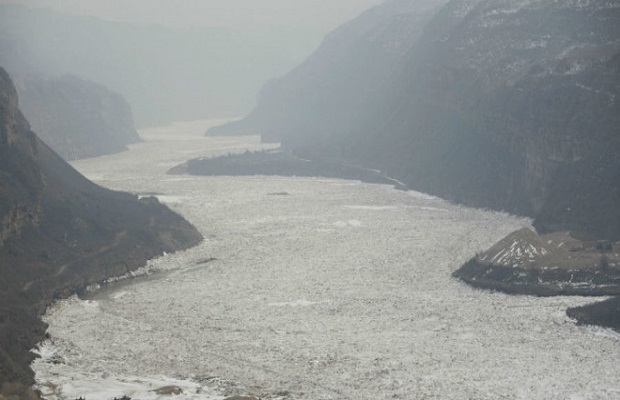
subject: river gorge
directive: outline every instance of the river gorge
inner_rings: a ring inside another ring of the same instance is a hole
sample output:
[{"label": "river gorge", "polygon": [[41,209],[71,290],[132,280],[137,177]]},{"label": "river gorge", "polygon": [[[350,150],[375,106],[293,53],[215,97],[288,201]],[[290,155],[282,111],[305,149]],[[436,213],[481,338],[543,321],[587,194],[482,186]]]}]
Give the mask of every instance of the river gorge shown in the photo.
[{"label": "river gorge", "polygon": [[579,326],[566,317],[565,309],[594,301],[590,298],[513,296],[474,289],[450,277],[453,270],[515,229],[531,226],[530,220],[496,212],[464,207],[419,192],[396,190],[392,186],[326,178],[250,176],[245,177],[168,175],[167,170],[189,159],[274,147],[254,137],[206,137],[202,134],[215,121],[193,121],[139,131],[144,140],[123,153],[73,162],[73,166],[93,181],[105,187],[158,198],[197,227],[206,239],[194,248],[150,261],[148,276],[111,284],[84,297],[59,301],[45,316],[51,338],[39,346],[41,357],[33,365],[39,387],[48,398],[108,399],[125,395],[137,399],[161,398],[156,389],[166,386],[180,387],[186,399],[222,399],[234,395],[251,395],[267,399],[613,399],[620,397],[620,335],[607,329]]}]

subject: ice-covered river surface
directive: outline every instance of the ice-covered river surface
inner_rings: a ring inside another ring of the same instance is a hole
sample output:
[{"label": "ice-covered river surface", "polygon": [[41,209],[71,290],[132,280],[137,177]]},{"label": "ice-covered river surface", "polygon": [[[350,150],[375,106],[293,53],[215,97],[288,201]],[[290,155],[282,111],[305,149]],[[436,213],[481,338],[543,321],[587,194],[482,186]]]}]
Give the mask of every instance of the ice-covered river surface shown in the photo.
[{"label": "ice-covered river surface", "polygon": [[167,169],[189,158],[260,148],[257,138],[206,138],[202,136],[209,123],[199,121],[141,131],[146,142],[132,146],[129,152],[74,163],[77,169],[103,186],[142,194],[153,193],[199,228],[206,240],[188,251],[163,256],[149,264],[163,272],[106,287],[84,300],[74,298],[55,305],[46,315],[52,339],[41,345],[43,358],[33,364],[41,389],[52,398],[108,399],[125,394],[135,399],[164,397],[153,390],[171,384],[184,389],[180,398],[220,399],[233,394],[252,394],[264,398],[329,399],[620,399],[620,336],[608,330],[577,326],[565,316],[565,308],[593,301],[585,298],[512,296],[473,289],[452,279],[450,273],[475,253],[530,222],[503,214],[456,206],[424,194],[394,190],[390,186],[322,178],[169,176]]}]

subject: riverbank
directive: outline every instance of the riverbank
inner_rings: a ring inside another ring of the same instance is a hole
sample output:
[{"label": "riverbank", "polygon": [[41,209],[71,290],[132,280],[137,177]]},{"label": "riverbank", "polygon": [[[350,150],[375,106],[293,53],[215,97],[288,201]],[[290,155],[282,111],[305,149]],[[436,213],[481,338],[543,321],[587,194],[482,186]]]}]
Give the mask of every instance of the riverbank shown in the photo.
[{"label": "riverbank", "polygon": [[[612,243],[582,240],[566,232],[556,232],[540,236],[528,229],[521,229],[508,236],[489,249],[464,263],[452,276],[474,287],[512,294],[542,296],[620,296],[620,245]],[[291,176],[318,176],[360,180],[364,182],[393,184],[400,189],[407,189],[403,183],[382,175],[380,171],[347,164],[335,159],[304,159],[278,149],[208,158],[192,159],[171,169],[168,173],[214,176],[221,175],[268,175]],[[612,320],[617,317],[613,309],[604,320]],[[602,243],[610,248],[602,248]]]},{"label": "riverbank", "polygon": [[95,184],[78,172],[36,136],[19,109],[15,87],[7,73],[0,68],[0,365],[0,392],[3,397],[37,398],[37,394],[27,387],[34,383],[35,376],[31,366],[34,356],[30,350],[46,337],[46,326],[41,319],[48,306],[58,299],[65,298],[109,277],[121,275],[140,267],[154,257],[198,244],[203,238],[193,225],[153,197],[140,198],[129,193],[110,190]]},{"label": "riverbank", "polygon": [[579,307],[568,308],[567,315],[571,318],[576,320],[579,325],[595,325],[613,329],[616,331],[620,332],[620,297],[615,297],[603,301]]},{"label": "riverbank", "polygon": [[510,294],[532,295],[544,297],[551,296],[615,296],[620,295],[620,271],[616,268],[605,270],[593,270],[586,268],[577,270],[561,268],[528,268],[520,266],[508,266],[483,262],[478,257],[474,257],[461,266],[458,270],[453,273],[454,277],[476,288],[495,290]]},{"label": "riverbank", "polygon": [[[452,276],[476,288],[487,289],[513,294],[541,296],[620,296],[620,244],[611,242],[582,240],[567,232],[556,232],[551,234],[539,235],[529,229],[525,228],[512,233],[486,251],[477,255],[462,265]],[[599,325],[619,329],[620,310],[613,306],[617,300],[606,303],[567,310],[569,317],[577,319],[578,323]]]},{"label": "riverbank", "polygon": [[253,152],[247,152],[240,154],[231,154],[217,157],[193,159],[169,169],[169,174],[189,174],[193,175],[212,176],[224,175],[237,176],[265,175],[278,176],[320,177],[357,180],[368,183],[391,184],[401,188],[405,188],[401,182],[383,175],[380,171],[346,163],[341,160],[330,158],[321,158],[305,159],[279,149],[271,149]]},{"label": "riverbank", "polygon": [[[189,223],[159,204],[152,206],[151,219],[155,221],[162,218],[171,220],[165,222],[159,221],[149,228],[148,221],[144,221],[145,231],[123,235],[122,240],[117,243],[110,243],[108,247],[93,254],[84,253],[72,256],[72,260],[53,271],[39,268],[36,264],[22,264],[21,273],[1,274],[3,288],[0,298],[0,398],[12,399],[14,395],[20,398],[35,398],[39,395],[31,390],[30,386],[35,383],[31,364],[35,357],[31,350],[48,337],[46,331],[48,326],[41,319],[49,306],[59,299],[66,298],[74,294],[85,292],[89,286],[102,283],[112,277],[129,273],[146,265],[147,261],[166,252],[172,252],[194,246],[202,240],[201,236]],[[156,238],[146,234],[147,229],[155,233]],[[50,257],[48,262],[56,264],[55,258]],[[30,281],[33,274],[37,277],[35,281]]]},{"label": "riverbank", "polygon": [[[449,277],[455,266],[464,263],[476,250],[487,248],[514,230],[529,225],[529,221],[504,214],[459,206],[422,193],[392,190],[392,185],[377,185],[336,179],[253,176],[220,176],[164,175],[168,169],[190,158],[221,155],[256,143],[245,138],[205,138],[197,131],[195,140],[174,127],[158,135],[161,140],[136,145],[131,152],[79,163],[79,171],[114,189],[154,194],[190,221],[205,235],[205,241],[195,248],[165,257],[175,273],[160,275],[95,301],[76,301],[49,315],[50,333],[63,348],[58,350],[65,364],[35,363],[38,384],[54,384],[67,396],[85,395],[89,400],[109,400],[111,396],[96,397],[84,388],[105,384],[117,396],[144,397],[124,389],[125,382],[148,382],[160,376],[180,378],[184,398],[205,399],[194,387],[209,391],[213,380],[230,383],[220,397],[250,394],[268,400],[288,391],[294,399],[341,398],[498,398],[537,399],[574,397],[612,399],[618,380],[617,362],[620,349],[616,335],[598,338],[599,331],[577,326],[565,316],[565,309],[586,304],[584,298],[512,296],[472,289]],[[210,257],[218,259],[203,266],[195,264]]]}]

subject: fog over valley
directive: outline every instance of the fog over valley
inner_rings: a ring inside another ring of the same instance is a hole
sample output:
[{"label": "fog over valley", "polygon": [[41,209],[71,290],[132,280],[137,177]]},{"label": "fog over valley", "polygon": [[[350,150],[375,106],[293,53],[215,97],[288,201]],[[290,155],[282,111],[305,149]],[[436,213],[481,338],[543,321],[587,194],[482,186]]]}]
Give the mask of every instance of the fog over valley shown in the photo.
[{"label": "fog over valley", "polygon": [[616,399],[620,397],[620,21],[620,4],[611,0],[203,0],[0,0],[0,400],[33,399],[64,400],[198,399],[213,400],[436,399]]},{"label": "fog over valley", "polygon": [[185,119],[243,115],[253,107],[258,91],[265,81],[283,74],[300,62],[317,47],[324,35],[339,24],[355,17],[374,2],[358,0],[335,5],[325,2],[295,2],[296,6],[280,1],[258,2],[178,2],[154,1],[108,2],[103,1],[63,2],[0,1],[0,29],[2,33],[0,63],[10,72],[18,76],[26,73],[49,76],[69,74],[105,85],[111,90],[121,93],[132,106],[137,124],[150,126]]}]

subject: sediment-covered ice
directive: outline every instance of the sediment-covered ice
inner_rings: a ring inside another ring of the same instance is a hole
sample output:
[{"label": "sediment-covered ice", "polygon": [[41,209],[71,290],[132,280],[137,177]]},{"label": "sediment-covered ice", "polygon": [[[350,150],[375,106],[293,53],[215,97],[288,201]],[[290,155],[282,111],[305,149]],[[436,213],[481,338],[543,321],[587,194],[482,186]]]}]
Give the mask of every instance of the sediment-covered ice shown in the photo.
[{"label": "sediment-covered ice", "polygon": [[[42,358],[34,364],[39,384],[49,392],[53,386],[66,398],[81,396],[96,400],[126,394],[134,398],[156,398],[155,388],[174,384],[184,390],[180,398],[222,398],[226,395],[250,393],[265,398],[319,399],[614,399],[620,397],[620,336],[608,330],[577,326],[565,316],[565,308],[590,302],[585,298],[512,296],[472,289],[450,278],[450,274],[472,255],[530,222],[502,214],[455,206],[435,197],[395,190],[388,186],[322,179],[263,177],[194,177],[170,181],[155,164],[180,158],[178,151],[206,155],[235,148],[231,138],[202,138],[203,125],[193,133],[184,125],[184,140],[174,142],[157,129],[154,142],[149,141],[149,131],[142,132],[147,142],[133,146],[130,152],[74,164],[89,175],[99,177],[112,188],[144,193],[156,193],[201,230],[206,240],[195,248],[150,262],[161,273],[104,288],[85,300],[73,298],[51,308],[46,316],[51,340],[41,345]],[[247,138],[236,138],[237,149],[260,146]],[[274,197],[267,194],[286,191],[292,195]]]}]

